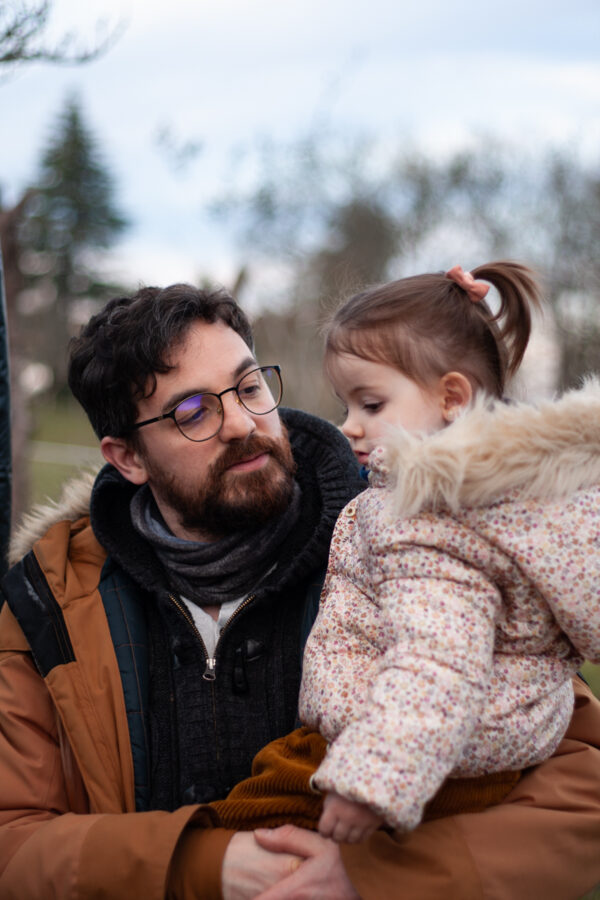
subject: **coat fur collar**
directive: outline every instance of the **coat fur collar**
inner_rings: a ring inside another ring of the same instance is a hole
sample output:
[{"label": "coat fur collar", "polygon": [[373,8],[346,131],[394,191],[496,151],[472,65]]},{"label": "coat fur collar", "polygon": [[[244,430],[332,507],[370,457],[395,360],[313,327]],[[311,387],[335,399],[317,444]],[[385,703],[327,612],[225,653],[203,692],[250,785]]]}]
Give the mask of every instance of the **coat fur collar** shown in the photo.
[{"label": "coat fur collar", "polygon": [[523,403],[506,404],[480,397],[466,413],[449,427],[431,435],[411,435],[403,431],[395,431],[385,443],[384,463],[381,470],[392,485],[394,512],[404,515],[414,515],[425,509],[445,507],[455,511],[460,507],[490,505],[515,489],[528,497],[543,499],[561,499],[580,489],[600,483],[600,381],[590,378],[581,389],[567,392],[560,399],[531,405]]},{"label": "coat fur collar", "polygon": [[97,474],[89,471],[67,482],[64,486],[59,500],[36,505],[23,518],[20,524],[15,530],[11,538],[8,556],[8,560],[10,567],[20,560],[47,531],[51,527],[61,521],[68,520],[73,522],[82,517],[89,515],[89,507],[92,488]]}]

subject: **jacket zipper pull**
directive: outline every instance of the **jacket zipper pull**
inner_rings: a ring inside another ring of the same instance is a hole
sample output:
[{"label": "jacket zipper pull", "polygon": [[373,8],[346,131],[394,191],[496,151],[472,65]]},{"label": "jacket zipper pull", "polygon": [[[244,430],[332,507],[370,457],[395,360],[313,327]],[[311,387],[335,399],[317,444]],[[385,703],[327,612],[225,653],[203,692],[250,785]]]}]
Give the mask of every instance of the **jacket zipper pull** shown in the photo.
[{"label": "jacket zipper pull", "polygon": [[216,678],[215,670],[216,668],[216,659],[207,657],[206,660],[205,670],[202,676],[204,680],[210,681],[214,681]]}]

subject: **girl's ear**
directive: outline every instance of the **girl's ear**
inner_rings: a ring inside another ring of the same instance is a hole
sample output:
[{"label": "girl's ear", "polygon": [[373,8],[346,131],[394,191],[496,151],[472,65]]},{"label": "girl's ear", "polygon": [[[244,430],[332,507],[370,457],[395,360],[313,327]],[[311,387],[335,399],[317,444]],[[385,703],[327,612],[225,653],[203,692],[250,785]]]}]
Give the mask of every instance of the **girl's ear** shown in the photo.
[{"label": "girl's ear", "polygon": [[470,404],[473,396],[473,390],[469,379],[461,373],[453,371],[443,375],[440,383],[441,393],[441,409],[444,420],[449,423],[455,420]]},{"label": "girl's ear", "polygon": [[129,481],[138,485],[144,484],[148,479],[148,474],[143,459],[137,451],[133,449],[127,439],[107,436],[101,439],[100,447],[104,458],[110,463]]}]

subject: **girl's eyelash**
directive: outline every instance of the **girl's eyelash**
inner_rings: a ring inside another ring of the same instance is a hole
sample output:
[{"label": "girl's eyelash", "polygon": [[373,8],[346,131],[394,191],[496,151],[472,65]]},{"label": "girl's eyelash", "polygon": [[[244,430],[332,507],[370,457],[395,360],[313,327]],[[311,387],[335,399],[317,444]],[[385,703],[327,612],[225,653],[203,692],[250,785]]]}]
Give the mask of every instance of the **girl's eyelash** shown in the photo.
[{"label": "girl's eyelash", "polygon": [[378,402],[364,403],[363,406],[364,409],[369,412],[377,412],[381,407],[383,405],[381,401]]}]

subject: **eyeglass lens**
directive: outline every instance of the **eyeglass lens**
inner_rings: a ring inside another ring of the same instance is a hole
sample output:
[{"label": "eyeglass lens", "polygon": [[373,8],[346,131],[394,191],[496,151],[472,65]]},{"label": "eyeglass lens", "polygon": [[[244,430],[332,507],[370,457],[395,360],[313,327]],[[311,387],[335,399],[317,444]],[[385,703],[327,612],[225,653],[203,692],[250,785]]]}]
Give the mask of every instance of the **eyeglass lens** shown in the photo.
[{"label": "eyeglass lens", "polygon": [[[219,432],[223,411],[221,398],[214,394],[198,394],[185,399],[177,408],[174,416],[177,425],[185,435],[197,440],[207,438]],[[274,368],[267,367],[250,372],[238,382],[236,393],[240,401],[249,412],[259,415],[266,414],[276,408],[281,399],[281,381],[278,373]]]}]

